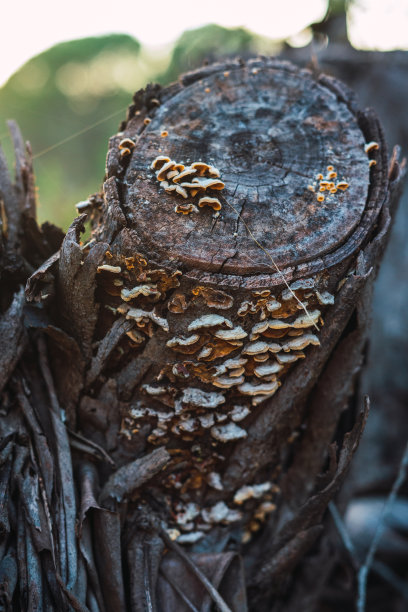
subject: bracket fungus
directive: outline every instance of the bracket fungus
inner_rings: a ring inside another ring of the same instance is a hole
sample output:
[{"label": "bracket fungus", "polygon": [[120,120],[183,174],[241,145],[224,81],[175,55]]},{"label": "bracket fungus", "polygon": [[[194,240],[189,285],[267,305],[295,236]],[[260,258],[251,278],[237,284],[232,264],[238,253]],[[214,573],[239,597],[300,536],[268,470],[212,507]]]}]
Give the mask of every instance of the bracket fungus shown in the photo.
[{"label": "bracket fungus", "polygon": [[[203,162],[195,162],[187,167],[183,163],[178,163],[165,156],[157,156],[151,164],[150,168],[156,171],[156,177],[159,182],[161,187],[168,193],[173,193],[179,195],[185,199],[189,197],[194,197],[200,192],[204,192],[208,189],[221,190],[225,188],[225,184],[220,179],[220,171],[215,167]],[[206,206],[210,206],[215,211],[221,210],[221,204],[218,199],[209,196],[205,196],[199,200],[199,208]],[[190,202],[184,206],[178,205],[173,209],[177,213],[188,214],[199,210]]]},{"label": "bracket fungus", "polygon": [[198,206],[201,208],[205,206],[209,206],[211,208],[215,211],[217,211],[221,210],[222,206],[220,201],[216,198],[208,197],[210,196],[206,196],[199,199]]},{"label": "bracket fungus", "polygon": [[221,326],[226,327],[232,329],[234,324],[231,321],[220,315],[214,314],[206,314],[191,322],[187,327],[188,331],[194,331],[198,329],[216,327]]}]

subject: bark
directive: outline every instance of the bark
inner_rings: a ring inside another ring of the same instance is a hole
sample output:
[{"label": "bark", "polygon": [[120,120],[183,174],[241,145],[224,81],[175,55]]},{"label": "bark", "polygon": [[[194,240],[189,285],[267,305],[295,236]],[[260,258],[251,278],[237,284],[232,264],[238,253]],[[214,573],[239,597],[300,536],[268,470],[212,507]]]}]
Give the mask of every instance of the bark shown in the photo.
[{"label": "bark", "polygon": [[[186,75],[166,90],[154,85],[136,94],[120,132],[109,143],[104,191],[90,198],[64,238],[51,226],[36,227],[31,159],[15,126],[16,178],[14,184],[0,157],[2,210],[1,277],[2,338],[6,340],[0,358],[0,383],[3,405],[1,428],[2,491],[1,593],[5,609],[146,610],[242,610],[249,608],[259,610],[295,610],[304,597],[309,610],[316,609],[323,579],[312,598],[309,583],[333,563],[325,512],[343,483],[363,429],[369,405],[356,405],[356,387],[367,340],[371,289],[385,245],[403,174],[394,155],[390,169],[381,127],[372,111],[360,112],[350,91],[337,81],[270,59],[214,65]],[[189,168],[181,181],[171,164],[164,173],[161,155]],[[79,236],[90,219],[93,239],[82,245]],[[205,196],[218,200],[219,212],[199,202]],[[341,186],[320,190],[327,181]],[[25,303],[21,284],[27,280]],[[376,142],[367,153],[364,144]]]}]

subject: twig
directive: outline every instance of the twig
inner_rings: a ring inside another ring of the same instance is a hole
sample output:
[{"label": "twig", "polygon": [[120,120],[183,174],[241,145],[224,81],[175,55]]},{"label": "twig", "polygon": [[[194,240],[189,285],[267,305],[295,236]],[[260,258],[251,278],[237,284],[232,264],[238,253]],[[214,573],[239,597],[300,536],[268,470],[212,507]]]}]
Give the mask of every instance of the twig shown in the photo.
[{"label": "twig", "polygon": [[171,457],[164,447],[159,447],[150,453],[131,462],[121,467],[111,475],[103,487],[99,497],[101,505],[109,498],[114,499],[120,503],[125,498],[131,495],[134,491],[161,471],[169,462]]},{"label": "twig", "polygon": [[182,590],[173,579],[170,574],[161,567],[160,566],[160,571],[163,576],[176,592],[187,606],[193,612],[200,612],[189,599]]},{"label": "twig", "polygon": [[47,349],[45,341],[43,336],[38,336],[37,342],[39,357],[41,371],[45,380],[52,409],[56,415],[60,418],[62,417],[61,411],[55,388],[53,379],[49,365],[47,354]]},{"label": "twig", "polygon": [[172,540],[163,528],[159,527],[159,533],[166,545],[180,556],[204,586],[221,612],[232,612],[231,608],[226,603],[217,590],[184,550],[175,542]]},{"label": "twig", "polygon": [[[361,563],[358,558],[357,552],[334,502],[329,502],[329,509],[336,527],[343,543],[350,556],[354,569],[358,573],[361,567]],[[372,570],[384,580],[389,583],[391,587],[398,591],[403,598],[408,601],[408,587],[405,583],[392,569],[382,562],[374,560],[372,564]]]},{"label": "twig", "polygon": [[398,591],[403,598],[408,602],[408,587],[407,583],[396,574],[390,567],[383,563],[379,561],[374,560],[372,565],[372,569],[387,582],[397,591]]},{"label": "twig", "polygon": [[366,601],[366,588],[368,575],[372,566],[377,548],[385,528],[385,520],[390,511],[396,499],[399,489],[403,483],[407,476],[408,464],[408,443],[407,443],[403,454],[398,473],[388,497],[385,502],[370,546],[364,563],[361,567],[358,573],[358,589],[357,612],[364,612]]},{"label": "twig", "polygon": [[96,443],[89,439],[68,428],[67,428],[70,438],[70,443],[72,447],[78,448],[93,455],[98,457],[98,452],[110,465],[114,466],[116,464],[113,460],[105,450],[105,449]]},{"label": "twig", "polygon": [[361,568],[361,563],[358,558],[357,552],[342,519],[338,510],[334,502],[330,501],[328,506],[334,522],[337,529],[344,545],[350,556],[354,568],[358,573],[360,566]]}]

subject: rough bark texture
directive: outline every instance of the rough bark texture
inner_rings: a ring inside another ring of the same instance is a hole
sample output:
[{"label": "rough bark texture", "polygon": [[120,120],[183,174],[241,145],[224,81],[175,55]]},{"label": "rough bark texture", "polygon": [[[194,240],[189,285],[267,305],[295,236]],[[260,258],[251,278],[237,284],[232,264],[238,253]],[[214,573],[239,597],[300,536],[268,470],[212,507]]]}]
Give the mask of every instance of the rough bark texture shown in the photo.
[{"label": "rough bark texture", "polygon": [[[253,610],[317,610],[319,595],[335,558],[325,523],[326,507],[339,491],[360,438],[369,405],[356,406],[355,389],[367,339],[371,290],[390,228],[390,213],[399,195],[401,172],[395,155],[389,168],[385,142],[375,114],[357,110],[352,94],[336,80],[294,68],[289,64],[265,59],[210,66],[185,76],[167,90],[152,86],[136,94],[120,133],[110,140],[103,193],[90,197],[87,208],[94,235],[85,246],[79,242],[87,215],[77,216],[64,239],[52,226],[36,227],[32,171],[17,129],[13,128],[17,162],[15,183],[10,180],[4,160],[0,160],[0,183],[2,203],[1,282],[2,339],[7,339],[0,356],[2,490],[0,592],[4,609],[149,610],[245,610],[248,603]],[[203,161],[213,169],[191,169],[180,192],[176,175],[157,177],[150,165],[160,154],[185,165]],[[203,195],[219,199],[220,214],[198,204]],[[183,215],[174,211],[178,204],[195,205],[198,211]],[[348,185],[319,191],[323,181]],[[378,144],[367,153],[363,147],[372,140]],[[25,302],[21,285],[28,279]],[[310,584],[320,585],[311,596]]]}]

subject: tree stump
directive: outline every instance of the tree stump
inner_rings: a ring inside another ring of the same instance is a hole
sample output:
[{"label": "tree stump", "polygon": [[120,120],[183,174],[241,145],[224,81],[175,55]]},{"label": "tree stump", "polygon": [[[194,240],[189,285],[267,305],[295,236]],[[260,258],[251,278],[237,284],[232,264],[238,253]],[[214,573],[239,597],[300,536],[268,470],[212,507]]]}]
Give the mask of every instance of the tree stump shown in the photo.
[{"label": "tree stump", "polygon": [[[154,85],[136,94],[120,132],[110,139],[103,192],[77,205],[91,219],[92,239],[80,244],[85,214],[74,221],[61,246],[27,281],[28,306],[17,296],[2,320],[6,329],[14,315],[16,299],[32,338],[16,369],[7,352],[4,379],[6,414],[4,440],[14,434],[10,465],[30,465],[35,475],[20,477],[9,498],[25,519],[18,522],[18,538],[4,546],[5,558],[14,554],[20,588],[8,589],[8,598],[30,608],[27,585],[34,575],[44,575],[36,597],[61,609],[124,610],[209,610],[212,601],[222,610],[245,610],[245,583],[252,610],[314,609],[333,562],[327,546],[331,530],[322,535],[326,507],[339,490],[362,431],[366,412],[356,404],[356,385],[366,343],[371,288],[390,226],[389,208],[399,197],[400,173],[395,152],[389,168],[381,126],[372,111],[359,112],[352,94],[339,81],[269,59],[212,65],[186,75],[166,90]],[[41,491],[41,520],[29,523],[34,509],[22,500],[30,482]],[[11,197],[1,185],[7,212],[29,190],[26,183]],[[42,532],[43,543],[29,530],[32,523]],[[16,288],[7,277],[9,301]],[[23,232],[23,223],[17,219],[15,231]],[[25,426],[31,441],[20,438]],[[31,220],[34,212],[19,206]],[[12,416],[19,405],[22,418]],[[164,546],[171,551],[161,560]]]}]

